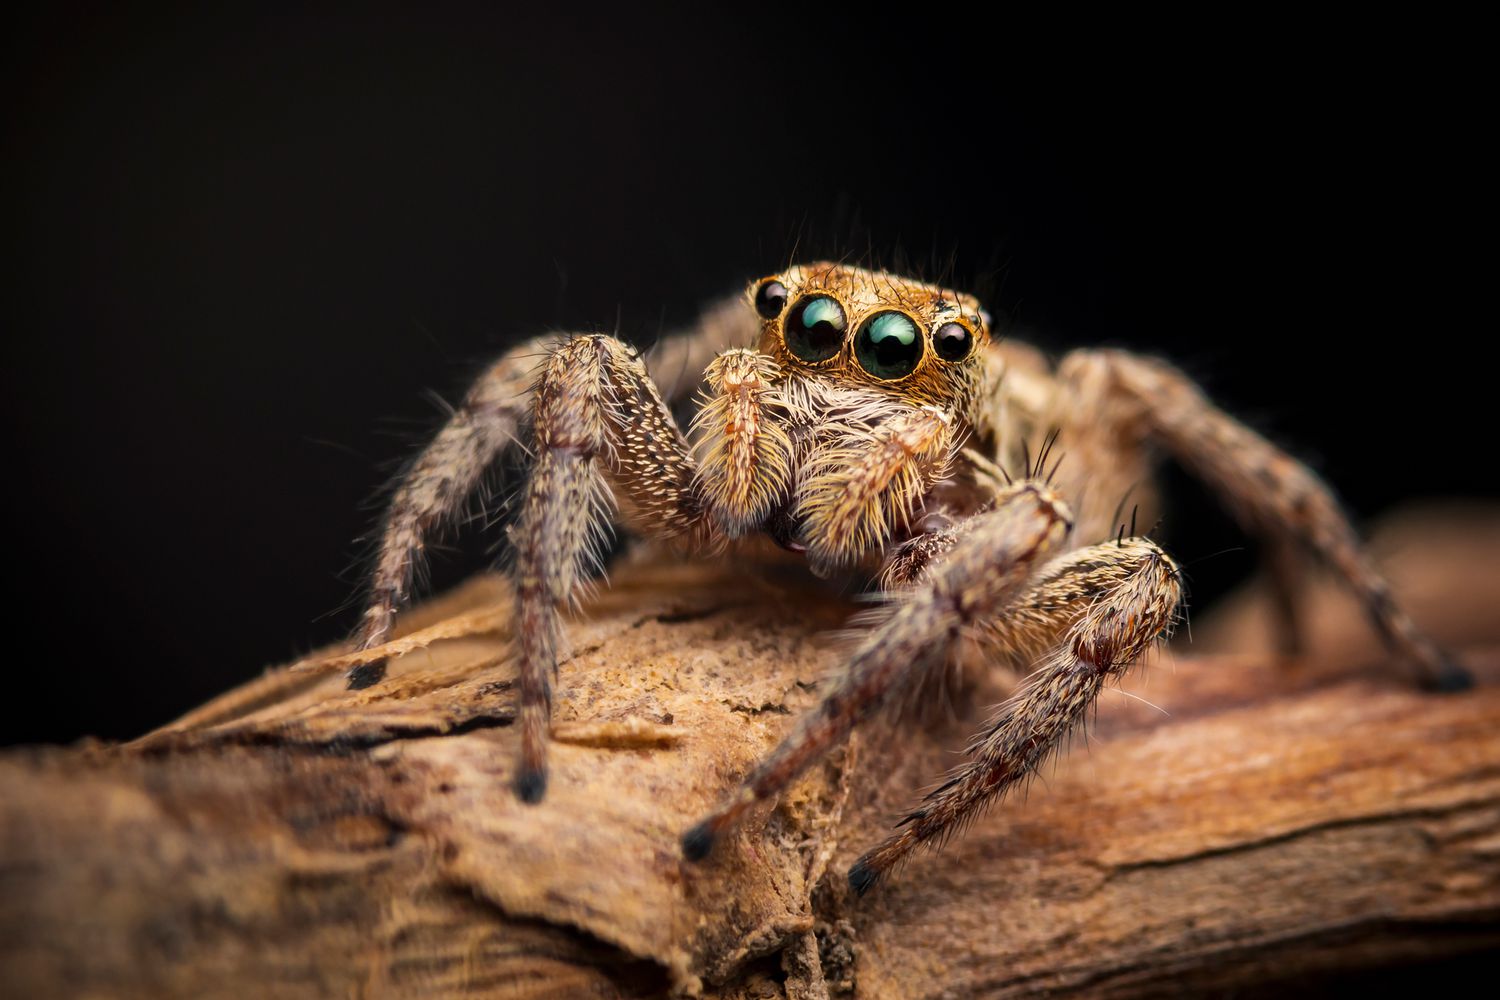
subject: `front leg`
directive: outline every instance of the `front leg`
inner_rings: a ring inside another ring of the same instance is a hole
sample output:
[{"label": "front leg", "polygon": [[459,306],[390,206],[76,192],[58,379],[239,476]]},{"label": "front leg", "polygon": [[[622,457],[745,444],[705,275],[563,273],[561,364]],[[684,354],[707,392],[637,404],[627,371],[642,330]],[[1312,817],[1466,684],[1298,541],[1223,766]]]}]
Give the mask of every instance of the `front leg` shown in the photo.
[{"label": "front leg", "polygon": [[754,803],[774,796],[847,738],[853,727],[869,718],[893,691],[945,658],[964,629],[990,618],[1020,592],[1035,568],[1062,545],[1071,529],[1071,514],[1056,494],[1040,482],[1021,482],[1000,495],[993,511],[976,516],[962,538],[919,584],[893,597],[889,616],[856,647],[848,664],[817,708],[808,713],[789,737],[759,765],[722,807],[687,832],[682,839],[683,854],[692,861],[706,856],[720,835],[733,826]]},{"label": "front leg", "polygon": [[1058,369],[1066,387],[1058,417],[1069,445],[1104,435],[1128,443],[1161,443],[1182,465],[1202,478],[1247,528],[1266,537],[1275,546],[1296,545],[1310,550],[1336,572],[1364,604],[1369,617],[1386,640],[1416,665],[1424,685],[1437,690],[1462,690],[1473,684],[1468,674],[1421,631],[1390,595],[1388,584],[1370,563],[1357,535],[1325,484],[1307,467],[1213,405],[1187,377],[1166,363],[1116,351],[1080,351],[1066,357]]},{"label": "front leg", "polygon": [[[986,636],[1015,658],[1043,657],[1042,665],[965,749],[971,760],[958,768],[897,826],[902,829],[858,860],[847,875],[852,889],[861,895],[906,860],[918,846],[941,842],[1037,769],[1081,720],[1109,679],[1120,675],[1172,629],[1181,599],[1181,577],[1174,563],[1154,542],[1133,536],[1071,552],[1048,563],[1037,573],[1021,596],[985,623]],[[946,572],[940,561],[927,572]]]},{"label": "front leg", "polygon": [[694,485],[695,467],[685,440],[635,352],[621,341],[605,336],[578,336],[565,341],[550,356],[534,391],[534,461],[519,518],[511,533],[514,546],[519,650],[519,708],[523,750],[516,780],[517,795],[530,804],[541,800],[546,787],[546,750],[551,716],[551,684],[562,639],[558,605],[573,601],[597,564],[609,525],[611,496],[629,507],[632,523],[656,538],[705,538],[714,530],[697,500]]},{"label": "front leg", "polygon": [[[410,596],[413,580],[420,571],[426,546],[434,534],[458,516],[476,492],[486,472],[516,439],[525,417],[527,397],[538,358],[544,354],[548,343],[538,338],[509,351],[477,380],[441,431],[403,473],[379,531],[379,546],[369,587],[369,600],[353,636],[353,648],[359,652],[384,644],[391,635],[397,615]],[[355,690],[372,686],[384,677],[386,666],[384,659],[356,666],[348,673],[348,686]]]},{"label": "front leg", "polygon": [[[539,368],[557,343],[555,336],[532,339],[508,351],[477,380],[440,432],[402,474],[380,527],[367,605],[351,640],[355,651],[366,651],[389,641],[397,615],[409,599],[414,578],[420,575],[425,549],[436,534],[459,517],[474,497],[487,471],[518,441],[533,409],[531,394]],[[709,359],[727,346],[752,343],[760,328],[754,313],[739,294],[708,308],[691,328],[661,340],[652,356],[651,372],[669,406],[691,396]],[[350,688],[366,688],[383,679],[386,661],[376,660],[358,665],[347,675]]]}]

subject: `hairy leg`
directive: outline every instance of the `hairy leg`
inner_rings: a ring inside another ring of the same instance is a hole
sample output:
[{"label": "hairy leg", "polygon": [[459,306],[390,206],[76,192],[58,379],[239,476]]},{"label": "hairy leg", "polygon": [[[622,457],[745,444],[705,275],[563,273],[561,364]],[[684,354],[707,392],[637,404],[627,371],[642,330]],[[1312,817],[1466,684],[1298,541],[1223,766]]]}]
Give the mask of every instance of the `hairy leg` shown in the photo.
[{"label": "hairy leg", "polygon": [[712,531],[693,490],[695,466],[683,436],[633,348],[606,336],[578,336],[565,341],[550,356],[533,393],[534,460],[518,521],[510,531],[516,554],[517,631],[519,643],[519,708],[523,753],[516,780],[517,793],[525,802],[538,802],[545,793],[547,742],[551,710],[551,676],[555,671],[562,637],[558,606],[575,600],[609,528],[611,491],[639,526],[655,537],[706,537]]},{"label": "hairy leg", "polygon": [[1066,440],[1070,439],[1067,414],[1088,411],[1094,423],[1128,443],[1157,442],[1211,487],[1247,528],[1268,538],[1273,545],[1291,542],[1311,550],[1334,570],[1364,603],[1369,617],[1390,645],[1402,651],[1418,668],[1424,685],[1439,690],[1462,690],[1472,684],[1468,674],[1440,650],[1393,600],[1386,582],[1370,563],[1357,535],[1325,484],[1308,468],[1212,404],[1188,377],[1164,362],[1115,351],[1083,351],[1069,355],[1059,366],[1059,376],[1070,388],[1059,405]]},{"label": "hairy leg", "polygon": [[[351,640],[356,652],[382,645],[390,639],[396,616],[405,605],[423,563],[424,548],[441,529],[457,519],[478,491],[486,473],[522,435],[532,410],[531,392],[539,366],[559,340],[554,336],[532,339],[508,351],[477,380],[436,437],[403,472],[378,530],[378,550],[368,588],[368,604]],[[752,343],[759,329],[758,320],[739,294],[709,307],[689,330],[663,338],[651,355],[650,370],[669,406],[691,396],[708,361],[725,346]],[[385,676],[384,660],[357,666],[348,675],[350,688],[369,687]]]},{"label": "hairy leg", "polygon": [[[441,431],[403,473],[379,531],[379,550],[369,586],[369,602],[352,639],[356,651],[384,644],[390,637],[397,613],[408,601],[414,577],[421,566],[425,546],[437,530],[456,519],[475,493],[488,469],[516,439],[528,408],[528,392],[535,375],[535,366],[547,347],[547,340],[532,340],[509,351],[477,380]],[[348,674],[349,688],[366,688],[384,678],[384,660],[354,667]]]},{"label": "hairy leg", "polygon": [[851,887],[861,895],[923,844],[940,842],[1037,769],[1083,717],[1108,679],[1120,675],[1173,627],[1181,597],[1180,577],[1174,563],[1150,539],[1131,537],[1071,552],[1044,566],[1022,594],[988,624],[989,635],[1008,653],[1044,652],[1044,663],[1016,697],[1007,702],[965,750],[971,757],[899,824],[903,829],[860,858],[848,873]]},{"label": "hairy leg", "polygon": [[888,617],[861,642],[818,708],[810,711],[789,737],[759,765],[722,807],[683,835],[683,854],[693,861],[707,855],[717,839],[756,802],[774,796],[846,738],[854,726],[868,718],[892,691],[944,658],[964,628],[989,618],[1018,594],[1035,568],[1062,545],[1071,527],[1070,514],[1054,493],[1042,484],[1023,481],[1001,495],[994,510],[981,515],[920,584],[894,597]]}]

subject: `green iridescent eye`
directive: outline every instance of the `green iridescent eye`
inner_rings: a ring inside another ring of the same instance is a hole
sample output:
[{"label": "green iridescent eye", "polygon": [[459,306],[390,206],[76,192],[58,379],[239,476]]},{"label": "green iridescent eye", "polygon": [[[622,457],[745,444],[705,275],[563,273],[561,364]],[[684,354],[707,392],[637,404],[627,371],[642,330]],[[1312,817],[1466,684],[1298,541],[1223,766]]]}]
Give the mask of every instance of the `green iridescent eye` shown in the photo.
[{"label": "green iridescent eye", "polygon": [[866,319],[861,325],[855,341],[855,355],[862,367],[877,378],[891,380],[902,378],[914,371],[920,361],[924,348],[924,342],[919,328],[908,316],[897,312],[880,312]]},{"label": "green iridescent eye", "polygon": [[805,362],[821,362],[837,354],[842,344],[847,322],[843,307],[833,298],[826,295],[814,295],[802,299],[787,316],[784,325],[784,339],[791,353]]}]

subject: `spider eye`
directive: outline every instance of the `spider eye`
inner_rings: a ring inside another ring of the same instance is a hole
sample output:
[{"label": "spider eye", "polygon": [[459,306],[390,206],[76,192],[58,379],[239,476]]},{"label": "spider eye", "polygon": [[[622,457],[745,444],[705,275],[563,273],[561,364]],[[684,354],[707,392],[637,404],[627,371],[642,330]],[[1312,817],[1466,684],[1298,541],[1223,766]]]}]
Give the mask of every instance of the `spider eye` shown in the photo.
[{"label": "spider eye", "polygon": [[754,299],[755,309],[760,316],[767,319],[772,319],[780,315],[786,304],[788,294],[786,288],[781,282],[774,280],[768,280],[761,284],[757,290]]},{"label": "spider eye", "polygon": [[847,325],[845,313],[838,301],[828,295],[813,295],[800,300],[787,317],[784,326],[785,341],[792,354],[806,362],[819,362],[831,358],[839,351]]},{"label": "spider eye", "polygon": [[923,352],[923,339],[917,325],[907,316],[898,312],[881,312],[869,317],[861,325],[855,341],[855,354],[862,367],[877,378],[891,380],[902,378],[915,370]]},{"label": "spider eye", "polygon": [[973,337],[969,330],[960,324],[951,322],[940,325],[934,332],[933,341],[936,352],[941,359],[951,362],[961,361],[968,356],[973,345]]}]

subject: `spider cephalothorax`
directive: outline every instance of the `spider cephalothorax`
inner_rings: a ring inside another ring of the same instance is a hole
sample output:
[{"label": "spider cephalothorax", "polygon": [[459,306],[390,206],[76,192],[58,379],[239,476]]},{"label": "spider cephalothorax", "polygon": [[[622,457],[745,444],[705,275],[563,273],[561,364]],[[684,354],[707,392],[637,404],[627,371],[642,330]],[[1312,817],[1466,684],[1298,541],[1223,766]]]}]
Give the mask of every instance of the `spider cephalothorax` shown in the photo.
[{"label": "spider cephalothorax", "polygon": [[878,554],[895,537],[906,537],[935,486],[948,476],[956,446],[970,429],[989,336],[978,302],[970,297],[886,274],[829,264],[793,268],[752,285],[749,295],[762,324],[758,347],[725,351],[704,372],[707,392],[690,431],[697,444],[696,495],[715,525],[730,538],[763,529],[787,548],[806,552],[815,570],[822,571]]},{"label": "spider cephalothorax", "polygon": [[[881,272],[823,262],[794,267],[750,285],[747,295],[708,309],[690,335],[664,341],[649,364],[619,339],[601,335],[546,338],[519,346],[486,372],[398,485],[382,530],[369,603],[354,642],[365,654],[349,677],[351,687],[367,687],[383,677],[381,654],[427,538],[461,511],[485,474],[518,439],[528,443],[529,471],[512,527],[521,750],[513,785],[526,803],[545,795],[552,679],[563,642],[559,608],[574,600],[598,560],[615,511],[638,532],[712,557],[739,540],[765,533],[822,572],[843,566],[876,573],[884,605],[812,711],[712,814],[683,835],[683,853],[699,858],[758,801],[773,797],[899,690],[944,667],[964,634],[981,633],[999,654],[1035,668],[1024,687],[975,735],[964,763],[849,873],[861,893],[924,844],[935,844],[1036,769],[1081,719],[1100,691],[1170,631],[1178,615],[1182,581],[1173,560],[1152,540],[1116,526],[1117,504],[1147,478],[1154,453],[1164,450],[1205,480],[1275,550],[1302,547],[1327,562],[1365,604],[1374,623],[1435,688],[1457,689],[1468,681],[1395,604],[1328,490],[1309,470],[1212,405],[1188,379],[1166,363],[1119,352],[1079,350],[1053,367],[1024,345],[992,343],[985,315],[972,297]],[[1028,458],[1044,440],[1070,460],[1063,471]],[[692,400],[697,409],[685,436],[668,405]]]}]

